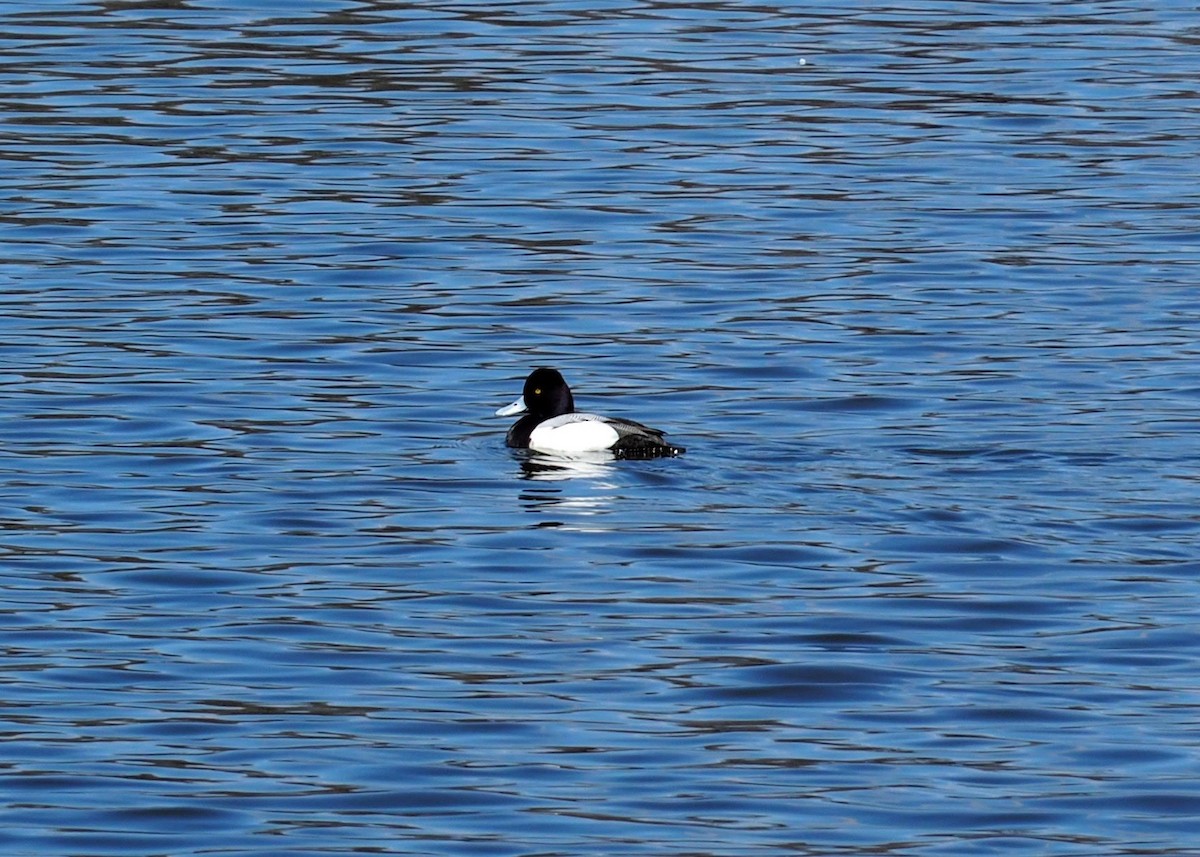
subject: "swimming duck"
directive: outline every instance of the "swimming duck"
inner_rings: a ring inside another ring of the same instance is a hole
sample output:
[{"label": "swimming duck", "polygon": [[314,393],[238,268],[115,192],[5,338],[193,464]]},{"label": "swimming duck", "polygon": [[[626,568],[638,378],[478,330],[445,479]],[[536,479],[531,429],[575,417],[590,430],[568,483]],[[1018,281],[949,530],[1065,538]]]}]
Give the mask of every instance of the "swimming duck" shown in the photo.
[{"label": "swimming duck", "polygon": [[511,404],[495,412],[498,417],[528,412],[509,429],[506,439],[508,447],[525,448],[545,453],[566,454],[611,450],[617,458],[647,458],[679,455],[686,450],[665,441],[664,432],[630,420],[604,417],[595,414],[576,412],[570,388],[556,369],[536,368],[525,381],[522,396]]}]

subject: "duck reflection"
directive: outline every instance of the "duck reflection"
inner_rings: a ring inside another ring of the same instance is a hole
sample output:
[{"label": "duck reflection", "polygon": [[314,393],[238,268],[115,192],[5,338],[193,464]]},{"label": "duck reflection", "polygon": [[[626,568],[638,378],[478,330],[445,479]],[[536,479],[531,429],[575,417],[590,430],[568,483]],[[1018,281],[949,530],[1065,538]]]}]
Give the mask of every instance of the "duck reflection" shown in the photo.
[{"label": "duck reflection", "polygon": [[523,456],[520,465],[524,478],[539,481],[557,481],[581,478],[596,478],[611,474],[614,459],[613,453],[606,451],[576,453],[569,456],[532,453]]},{"label": "duck reflection", "polygon": [[[535,511],[543,514],[549,511],[566,512],[570,517],[603,515],[609,512],[617,495],[617,484],[610,478],[614,475],[612,454],[603,452],[563,456],[532,453],[522,457],[520,467],[523,478],[535,483],[548,483],[537,487],[531,486],[521,492],[520,499],[529,511]],[[558,526],[579,527],[581,523],[568,524],[566,520],[542,521],[538,526]],[[597,525],[593,523],[583,528],[589,529]]]}]

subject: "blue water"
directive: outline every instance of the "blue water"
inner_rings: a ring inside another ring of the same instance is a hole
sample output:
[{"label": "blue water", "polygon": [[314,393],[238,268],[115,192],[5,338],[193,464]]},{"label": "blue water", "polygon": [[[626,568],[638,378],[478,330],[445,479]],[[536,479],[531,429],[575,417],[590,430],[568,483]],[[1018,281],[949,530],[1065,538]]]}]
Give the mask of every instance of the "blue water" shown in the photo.
[{"label": "blue water", "polygon": [[[1200,855],[1200,276],[1200,9],[1180,2],[793,4],[634,2],[72,2],[8,2],[0,16],[0,347],[0,850],[11,855],[894,855]],[[582,407],[659,425],[689,452],[671,460],[564,462],[505,449],[506,420],[493,418],[536,364],[561,368]]]}]

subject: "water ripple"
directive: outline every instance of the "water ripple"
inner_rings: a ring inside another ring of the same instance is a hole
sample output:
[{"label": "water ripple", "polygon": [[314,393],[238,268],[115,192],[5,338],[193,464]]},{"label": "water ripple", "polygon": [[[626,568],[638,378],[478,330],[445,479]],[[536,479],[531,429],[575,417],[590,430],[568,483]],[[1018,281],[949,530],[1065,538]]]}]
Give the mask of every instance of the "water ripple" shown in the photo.
[{"label": "water ripple", "polygon": [[[626,854],[857,854],[1179,854],[1196,842],[1196,382],[1196,10],[1183,4],[759,6],[644,2],[423,5],[339,1],[8,4],[0,30],[6,242],[0,269],[5,419],[0,422],[0,627],[6,712],[0,845],[13,854],[169,853]],[[660,424],[689,448],[678,460],[560,461],[506,450],[494,412],[533,364],[562,367],[583,407]]]}]

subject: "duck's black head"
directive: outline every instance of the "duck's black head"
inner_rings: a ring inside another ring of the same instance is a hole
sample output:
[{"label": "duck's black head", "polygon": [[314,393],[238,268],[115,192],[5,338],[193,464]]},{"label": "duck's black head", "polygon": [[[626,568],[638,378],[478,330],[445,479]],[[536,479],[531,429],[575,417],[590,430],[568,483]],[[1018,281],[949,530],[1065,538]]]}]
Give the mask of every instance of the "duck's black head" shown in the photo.
[{"label": "duck's black head", "polygon": [[575,408],[572,394],[569,387],[560,373],[556,369],[543,367],[534,370],[526,379],[523,390],[523,399],[530,414],[542,420],[574,412]]}]

